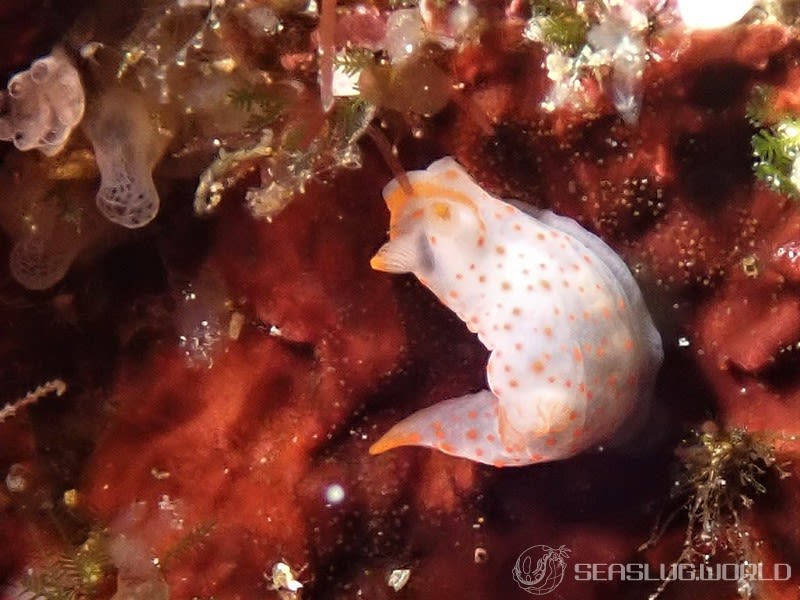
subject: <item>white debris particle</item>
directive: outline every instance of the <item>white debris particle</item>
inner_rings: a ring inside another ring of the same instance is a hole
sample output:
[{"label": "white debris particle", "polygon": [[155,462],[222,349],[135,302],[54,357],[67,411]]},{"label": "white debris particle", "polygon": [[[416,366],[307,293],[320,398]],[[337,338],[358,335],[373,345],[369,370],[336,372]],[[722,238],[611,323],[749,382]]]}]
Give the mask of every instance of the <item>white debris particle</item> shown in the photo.
[{"label": "white debris particle", "polygon": [[167,479],[171,476],[170,472],[166,470],[162,470],[156,467],[151,467],[150,473],[153,478],[160,481]]},{"label": "white debris particle", "polygon": [[279,591],[287,591],[295,595],[304,585],[297,581],[289,565],[283,562],[277,562],[273,567],[271,577],[273,589]]},{"label": "white debris particle", "polygon": [[395,592],[399,592],[406,584],[410,578],[411,573],[410,569],[394,569],[389,575],[387,579],[387,585],[392,588]]},{"label": "white debris particle", "polygon": [[15,463],[10,467],[5,480],[5,483],[8,490],[13,493],[21,493],[27,488],[28,484],[27,472],[24,466],[18,463]]},{"label": "white debris particle", "polygon": [[73,488],[64,491],[62,498],[64,505],[70,508],[75,508],[78,503],[78,491]]},{"label": "white debris particle", "polygon": [[245,315],[237,311],[232,313],[230,319],[228,327],[228,338],[235,341],[238,340],[245,323]]},{"label": "white debris particle", "polygon": [[181,510],[181,501],[171,499],[169,495],[163,494],[157,503],[160,510],[170,514],[171,517],[170,522],[171,527],[176,530],[182,530],[184,525],[184,520],[180,514]]}]

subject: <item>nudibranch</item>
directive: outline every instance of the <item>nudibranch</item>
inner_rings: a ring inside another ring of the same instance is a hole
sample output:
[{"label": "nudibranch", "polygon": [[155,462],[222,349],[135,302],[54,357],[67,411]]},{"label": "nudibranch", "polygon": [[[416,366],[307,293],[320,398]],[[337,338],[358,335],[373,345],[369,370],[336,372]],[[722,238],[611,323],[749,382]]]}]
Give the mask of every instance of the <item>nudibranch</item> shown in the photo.
[{"label": "nudibranch", "polygon": [[373,455],[404,445],[430,446],[448,454],[500,467],[530,464],[567,458],[608,440],[650,395],[663,356],[662,343],[634,278],[622,259],[606,243],[571,219],[548,211],[502,201],[483,190],[453,158],[445,157],[431,164],[427,170],[409,172],[404,187],[395,179],[382,191],[390,213],[389,240],[370,261],[374,269],[391,273],[412,273],[465,322],[491,353],[487,365],[488,389],[447,400],[419,411],[395,425],[369,449]]}]

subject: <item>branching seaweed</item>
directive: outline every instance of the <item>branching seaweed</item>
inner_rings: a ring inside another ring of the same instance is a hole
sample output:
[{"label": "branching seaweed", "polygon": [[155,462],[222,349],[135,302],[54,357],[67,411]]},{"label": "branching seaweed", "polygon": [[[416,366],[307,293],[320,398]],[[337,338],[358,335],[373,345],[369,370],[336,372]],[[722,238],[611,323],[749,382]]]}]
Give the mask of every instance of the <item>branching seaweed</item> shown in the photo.
[{"label": "branching seaweed", "polygon": [[41,600],[79,600],[97,597],[104,587],[114,570],[107,548],[107,538],[101,531],[92,530],[84,543],[38,567],[28,570],[21,579],[21,586],[32,599]]},{"label": "branching seaweed", "polygon": [[260,89],[252,88],[241,88],[231,90],[227,96],[233,106],[242,111],[249,113],[249,119],[245,126],[249,131],[260,131],[275,124],[276,120],[282,115],[287,106],[285,101]]},{"label": "branching seaweed", "polygon": [[754,170],[756,177],[764,182],[772,189],[795,199],[800,198],[800,167],[797,163],[800,156],[800,117],[795,116],[782,118],[778,123],[770,127],[761,129],[752,136],[751,143],[755,159]]},{"label": "branching seaweed", "polygon": [[165,52],[162,45],[157,40],[171,27],[175,26],[174,19],[179,20],[193,16],[202,7],[190,2],[182,7],[180,2],[159,11],[153,11],[140,24],[131,36],[131,40],[122,47],[122,57],[117,69],[117,79],[122,79],[133,66],[145,62],[155,69],[157,79],[163,83],[161,91],[163,99],[170,97],[168,87],[164,81],[167,69],[172,65],[180,67],[186,66],[189,53],[203,48],[207,33],[218,28],[221,13],[225,7],[225,0],[209,0],[204,16],[197,28],[176,48],[172,48],[170,52]]},{"label": "branching seaweed", "polygon": [[755,161],[753,167],[756,178],[764,182],[772,189],[791,198],[800,199],[800,115],[776,111],[775,104],[777,92],[774,87],[766,85],[756,85],[753,89],[746,107],[746,116],[751,125],[757,128],[751,139],[751,145]]},{"label": "branching seaweed", "polygon": [[536,31],[535,35],[549,48],[556,49],[568,55],[576,55],[585,45],[587,40],[588,24],[584,17],[580,15],[574,7],[562,0],[533,0],[531,4],[532,8],[532,17],[527,27]]},{"label": "branching seaweed", "polygon": [[215,527],[215,523],[212,521],[200,523],[194,526],[186,535],[182,537],[170,548],[167,551],[159,563],[162,571],[167,572],[174,564],[178,563],[191,553],[200,549],[204,546]]},{"label": "branching seaweed", "polygon": [[[221,151],[219,157],[202,173],[195,195],[195,212],[200,215],[210,214],[218,206],[224,192],[238,182],[247,171],[245,167],[260,162],[261,171],[269,178],[262,186],[248,190],[245,201],[255,217],[269,220],[285,208],[295,195],[303,192],[307,183],[313,178],[340,167],[357,169],[361,164],[360,152],[356,143],[364,133],[375,113],[375,107],[359,97],[338,99],[325,124],[313,139],[304,147],[298,140],[304,137],[301,126],[284,133],[282,147],[274,147],[274,137],[270,129],[265,129],[261,142],[248,149],[231,152]],[[237,101],[245,106],[249,99],[241,96]]]},{"label": "branching seaweed", "polygon": [[[25,597],[31,600],[88,600],[102,597],[113,584],[112,579],[123,572],[123,568],[117,569],[110,550],[113,540],[105,530],[95,527],[90,530],[83,543],[76,547],[72,547],[53,558],[41,561],[39,565],[28,569],[20,579],[19,586]],[[215,526],[214,522],[203,522],[194,527],[171,547],[157,563],[161,573],[167,572],[193,552],[204,546]]]},{"label": "branching seaweed", "polygon": [[221,201],[223,193],[238,182],[248,172],[246,168],[241,168],[245,163],[270,156],[274,153],[272,130],[266,129],[259,142],[250,147],[230,152],[221,149],[218,156],[201,174],[195,193],[194,210],[197,215],[207,215],[214,211]]},{"label": "branching seaweed", "polygon": [[248,206],[255,217],[269,220],[282,211],[296,194],[303,192],[307,183],[312,179],[339,167],[356,168],[361,167],[361,156],[356,144],[365,131],[375,113],[375,107],[358,97],[338,100],[326,125],[306,149],[285,149],[275,155],[270,168],[272,179],[268,184],[248,191],[246,197]]},{"label": "branching seaweed", "polygon": [[340,69],[345,76],[349,77],[353,77],[365,69],[375,64],[375,54],[367,48],[360,48],[351,48],[337,54],[334,58],[334,66]]},{"label": "branching seaweed", "polygon": [[746,106],[746,115],[749,122],[756,127],[762,127],[775,121],[774,104],[778,92],[774,87],[766,85],[755,85],[752,90],[751,95]]},{"label": "branching seaweed", "polygon": [[[752,561],[751,535],[741,518],[741,510],[752,508],[756,496],[767,493],[765,479],[770,471],[782,478],[788,476],[776,459],[773,448],[765,438],[737,428],[725,431],[708,422],[700,432],[694,432],[675,452],[681,463],[681,471],[671,493],[672,501],[679,505],[670,515],[656,526],[650,539],[640,547],[640,551],[656,545],[675,518],[684,513],[688,517],[682,552],[673,565],[707,563],[720,554],[733,558],[741,565]],[[743,598],[752,598],[752,581],[738,581],[739,596]],[[666,578],[649,598],[655,600],[673,579]]]}]

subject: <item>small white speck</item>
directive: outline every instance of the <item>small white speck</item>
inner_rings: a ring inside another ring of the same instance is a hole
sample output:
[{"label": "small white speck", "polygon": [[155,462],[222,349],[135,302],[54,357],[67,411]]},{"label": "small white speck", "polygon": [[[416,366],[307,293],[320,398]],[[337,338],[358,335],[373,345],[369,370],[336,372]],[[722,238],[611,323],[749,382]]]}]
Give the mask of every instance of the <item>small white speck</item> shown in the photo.
[{"label": "small white speck", "polygon": [[24,491],[27,487],[28,483],[26,475],[26,471],[24,467],[17,462],[10,467],[5,480],[6,486],[9,491],[13,493],[19,493]]},{"label": "small white speck", "polygon": [[168,479],[171,475],[170,471],[162,470],[156,467],[151,467],[150,473],[153,478],[157,480],[163,480]]}]

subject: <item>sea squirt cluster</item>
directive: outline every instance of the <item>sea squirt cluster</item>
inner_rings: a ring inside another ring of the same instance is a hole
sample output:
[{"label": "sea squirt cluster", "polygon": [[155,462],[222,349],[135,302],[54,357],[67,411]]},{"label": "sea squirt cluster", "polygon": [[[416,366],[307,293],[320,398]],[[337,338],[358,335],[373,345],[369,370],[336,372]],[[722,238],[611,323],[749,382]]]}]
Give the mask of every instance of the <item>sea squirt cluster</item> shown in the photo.
[{"label": "sea squirt cluster", "polygon": [[[794,598],[798,582],[797,357],[800,336],[798,188],[797,9],[795,2],[733,2],[711,15],[694,2],[614,0],[352,2],[287,0],[28,2],[0,9],[0,63],[10,88],[2,99],[0,184],[0,378],[2,389],[0,464],[0,597],[19,598],[501,598],[529,597],[513,578],[518,558],[535,545],[557,549],[566,569],[554,593],[563,598]],[[528,212],[561,214],[603,241],[633,275],[662,338],[665,355],[651,402],[634,403],[634,423],[550,462],[501,469],[422,448],[397,448],[374,457],[369,448],[402,419],[445,400],[488,390],[487,345],[416,277],[375,272],[369,265],[392,225],[380,192],[392,179],[402,184],[447,155],[488,195],[519,201]],[[762,580],[743,570],[736,581],[642,581],[603,572],[592,581],[574,576],[578,563],[664,565],[790,565],[789,579]],[[15,77],[31,90],[16,96]]]},{"label": "sea squirt cluster", "polygon": [[57,48],[52,54],[35,60],[28,70],[16,74],[8,81],[5,99],[8,105],[5,116],[0,121],[0,139],[13,142],[16,148],[23,151],[38,149],[48,156],[53,156],[63,149],[71,132],[83,117],[85,105],[83,88],[78,72],[62,50]]}]

